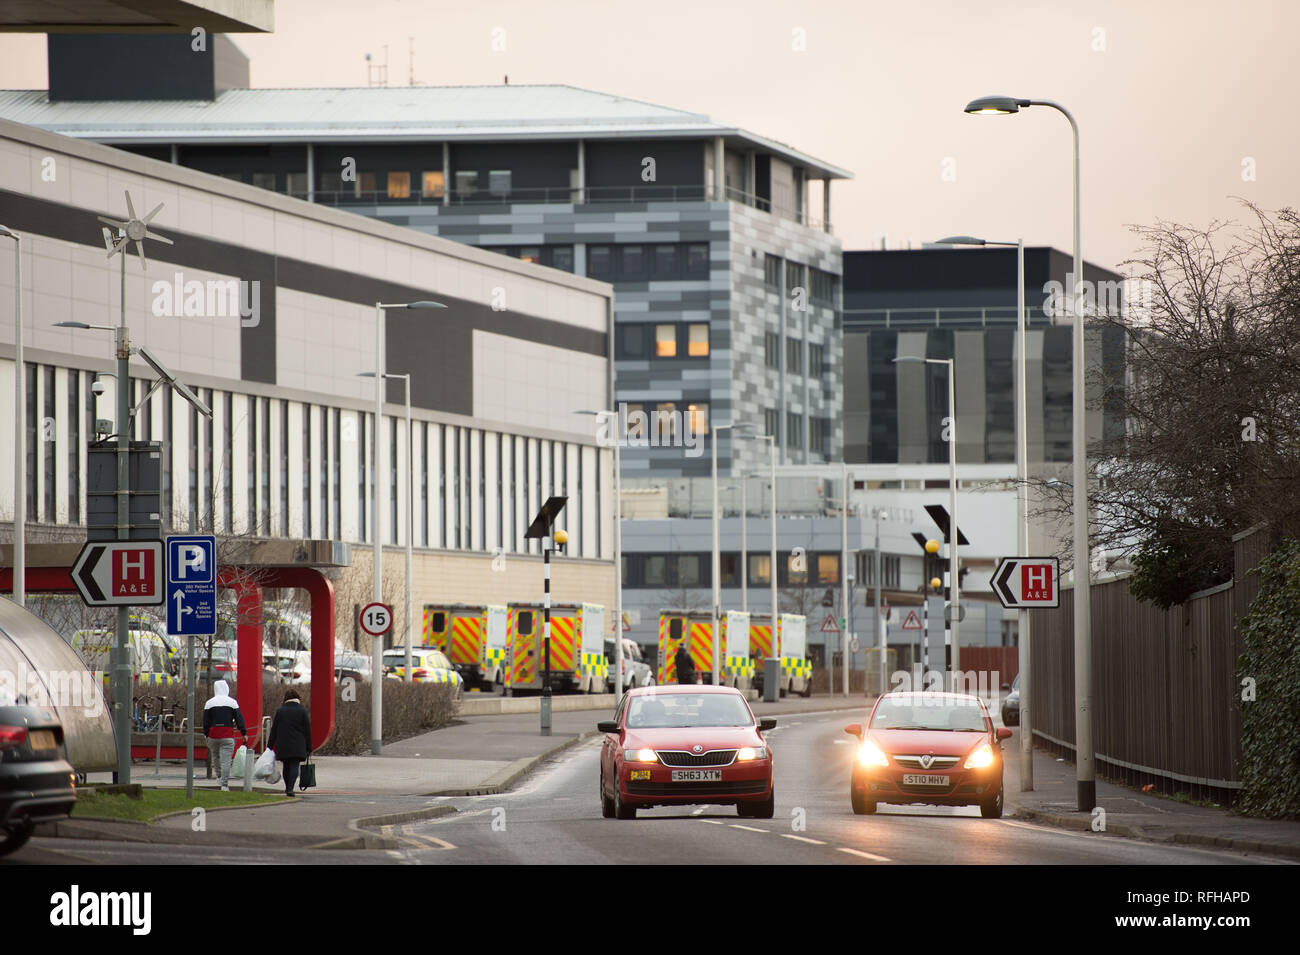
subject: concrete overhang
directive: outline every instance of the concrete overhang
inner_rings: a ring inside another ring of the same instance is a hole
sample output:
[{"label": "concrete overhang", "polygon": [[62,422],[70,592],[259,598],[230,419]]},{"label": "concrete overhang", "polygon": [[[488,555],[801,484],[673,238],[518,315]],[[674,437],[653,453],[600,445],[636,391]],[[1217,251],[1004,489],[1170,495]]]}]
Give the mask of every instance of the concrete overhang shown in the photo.
[{"label": "concrete overhang", "polygon": [[[325,570],[348,567],[351,563],[351,547],[349,543],[329,540],[262,538],[217,538],[218,558],[221,564],[239,566],[249,569],[280,567],[310,567]],[[25,553],[25,563],[28,568],[73,567],[84,542],[54,543],[36,543],[28,542]],[[13,567],[13,548],[11,543],[0,544],[0,566]]]},{"label": "concrete overhang", "polygon": [[0,32],[67,33],[188,33],[198,26],[210,33],[261,33],[274,31],[274,0],[61,0],[57,4],[45,0],[6,0],[0,7]]}]

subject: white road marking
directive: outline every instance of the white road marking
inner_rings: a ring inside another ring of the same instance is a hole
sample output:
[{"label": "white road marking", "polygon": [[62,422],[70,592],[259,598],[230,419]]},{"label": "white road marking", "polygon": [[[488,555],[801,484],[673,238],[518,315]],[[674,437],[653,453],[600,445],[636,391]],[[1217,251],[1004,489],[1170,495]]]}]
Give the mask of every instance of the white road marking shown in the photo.
[{"label": "white road marking", "polygon": [[455,845],[433,836],[421,834],[412,833],[407,835],[410,840],[416,840],[420,842],[428,844],[435,848],[443,850],[452,850],[457,848]]},{"label": "white road marking", "polygon": [[824,841],[813,839],[792,834],[784,833],[781,837],[788,838],[806,843],[817,845],[826,845]]},{"label": "white road marking", "polygon": [[702,819],[698,820],[706,823],[720,825],[725,825],[721,821],[708,819]]},{"label": "white road marking", "polygon": [[768,830],[737,824],[731,824],[731,827],[743,830],[762,833],[767,833]]},{"label": "white road marking", "polygon": [[883,862],[892,862],[889,858],[846,847],[839,847],[838,851],[854,855],[874,861]]},{"label": "white road marking", "polygon": [[404,858],[403,854],[399,851],[395,850],[386,850],[387,854],[391,857],[397,858],[399,859]]},{"label": "white road marking", "polygon": [[698,816],[702,815],[705,811],[705,807],[699,807],[692,812],[692,816]]}]

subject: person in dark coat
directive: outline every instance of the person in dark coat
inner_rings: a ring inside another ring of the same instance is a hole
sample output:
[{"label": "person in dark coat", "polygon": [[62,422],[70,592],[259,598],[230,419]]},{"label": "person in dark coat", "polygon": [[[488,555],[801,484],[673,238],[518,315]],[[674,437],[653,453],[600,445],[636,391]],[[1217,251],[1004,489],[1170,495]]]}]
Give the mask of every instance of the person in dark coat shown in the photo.
[{"label": "person in dark coat", "polygon": [[245,735],[246,727],[237,701],[229,695],[229,683],[224,680],[216,680],[213,685],[213,696],[206,702],[203,717],[203,729],[213,761],[217,765],[221,791],[228,791],[235,740]]},{"label": "person in dark coat", "polygon": [[696,673],[692,658],[687,647],[687,642],[684,638],[679,644],[675,657],[675,664],[678,684],[696,684]]},{"label": "person in dark coat", "polygon": [[301,697],[296,690],[290,689],[285,692],[284,702],[274,715],[267,744],[283,764],[283,775],[287,796],[294,797],[294,785],[299,775],[299,765],[311,752],[311,730],[309,714],[301,702]]}]

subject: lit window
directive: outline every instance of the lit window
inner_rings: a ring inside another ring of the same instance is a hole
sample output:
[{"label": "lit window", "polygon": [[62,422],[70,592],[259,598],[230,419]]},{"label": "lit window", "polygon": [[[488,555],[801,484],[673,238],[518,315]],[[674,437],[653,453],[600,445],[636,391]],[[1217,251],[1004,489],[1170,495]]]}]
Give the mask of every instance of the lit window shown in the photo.
[{"label": "lit window", "polygon": [[787,555],[786,561],[787,565],[788,580],[793,584],[801,584],[806,583],[808,578],[806,566],[807,555],[802,553],[797,555],[793,554]]},{"label": "lit window", "polygon": [[524,261],[537,264],[541,263],[541,256],[539,247],[524,247],[519,250],[518,258]]},{"label": "lit window", "polygon": [[657,357],[675,357],[677,353],[677,330],[675,324],[662,324],[655,327],[655,353]]},{"label": "lit window", "polygon": [[359,198],[365,196],[373,196],[376,190],[376,185],[375,174],[372,172],[360,172],[354,183],[355,191],[355,195]]},{"label": "lit window", "polygon": [[820,584],[835,584],[840,582],[839,573],[839,553],[817,554],[817,579]]},{"label": "lit window", "polygon": [[705,323],[689,325],[688,356],[695,357],[707,356],[709,352],[709,326]]},{"label": "lit window", "polygon": [[689,417],[688,421],[689,433],[696,435],[702,435],[708,433],[708,404],[703,402],[692,403],[687,406]]},{"label": "lit window", "polygon": [[389,172],[387,176],[387,194],[389,198],[410,198],[410,185],[411,175],[407,170],[399,172]]},{"label": "lit window", "polygon": [[640,439],[645,437],[645,423],[644,406],[639,403],[626,403],[626,437]]},{"label": "lit window", "polygon": [[770,582],[771,555],[750,555],[748,562],[748,568],[749,584],[764,585]]},{"label": "lit window", "polygon": [[675,402],[657,403],[653,425],[653,430],[657,440],[672,439],[676,437],[676,427],[677,411]]},{"label": "lit window", "polygon": [[444,195],[445,187],[445,182],[444,173],[440,170],[435,171],[425,171],[423,174],[423,193],[424,197],[429,197],[440,198]]}]

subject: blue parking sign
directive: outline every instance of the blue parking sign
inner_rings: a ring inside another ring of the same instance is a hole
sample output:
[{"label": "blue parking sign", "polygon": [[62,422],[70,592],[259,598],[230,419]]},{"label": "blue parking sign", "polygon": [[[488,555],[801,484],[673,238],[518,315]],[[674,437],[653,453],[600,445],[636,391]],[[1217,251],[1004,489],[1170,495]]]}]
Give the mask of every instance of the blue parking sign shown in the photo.
[{"label": "blue parking sign", "polygon": [[216,633],[217,572],[214,536],[171,536],[167,540],[166,601],[167,607],[167,631],[171,636],[208,636]]}]

